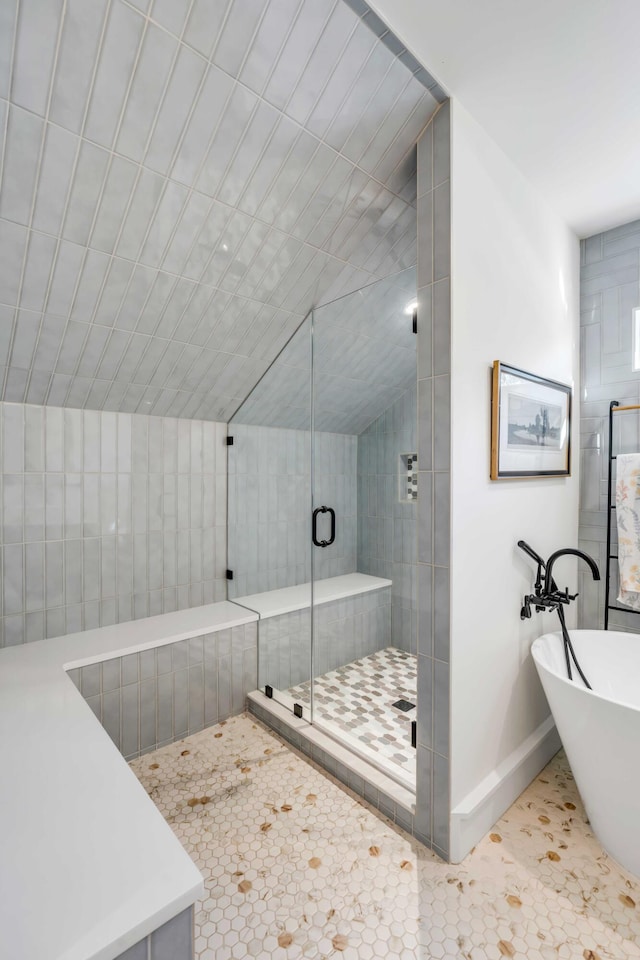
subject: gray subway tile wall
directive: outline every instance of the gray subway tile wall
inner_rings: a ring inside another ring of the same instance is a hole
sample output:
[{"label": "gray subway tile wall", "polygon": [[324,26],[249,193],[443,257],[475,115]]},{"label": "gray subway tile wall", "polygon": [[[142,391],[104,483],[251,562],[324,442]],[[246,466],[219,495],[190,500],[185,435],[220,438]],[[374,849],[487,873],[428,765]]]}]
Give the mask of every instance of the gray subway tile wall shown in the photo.
[{"label": "gray subway tile wall", "polygon": [[[368,655],[388,647],[391,633],[392,607],[391,588],[387,587],[318,605],[314,608],[314,677],[319,676]],[[259,620],[259,643],[258,684],[261,689],[267,684],[282,691],[311,679],[311,611],[307,609]]]},{"label": "gray subway tile wall", "polygon": [[415,380],[416,345],[406,307],[416,298],[416,270],[412,267],[313,310],[313,363],[311,355],[311,316],[305,321],[234,417],[233,423],[307,430],[311,428],[311,389],[313,385],[313,428],[318,433],[359,435],[400,397]]},{"label": "gray subway tile wall", "polygon": [[56,0],[37,16],[9,16],[4,26],[7,51],[15,45],[0,103],[6,140],[0,190],[0,301],[3,305],[0,339],[1,400],[226,421],[261,376],[310,308],[415,263],[415,140],[444,94],[374,15],[326,0],[250,4],[243,0],[185,5],[156,0],[147,16],[142,4],[122,0],[63,3]]},{"label": "gray subway tile wall", "polygon": [[115,960],[193,960],[194,952],[194,907],[189,907],[155,930],[148,936],[118,956]]},{"label": "gray subway tile wall", "polygon": [[[311,435],[309,431],[232,424],[229,429],[235,440],[229,450],[229,565],[235,575],[229,586],[229,597],[233,598],[306,582],[311,579],[311,498],[310,455]],[[348,435],[319,433],[314,435],[316,503],[332,506],[336,512],[336,542],[315,554],[314,576],[319,579],[355,572],[357,562],[357,491],[356,487],[357,437]]]},{"label": "gray subway tile wall", "polygon": [[417,653],[417,513],[420,502],[403,500],[400,489],[400,456],[417,452],[417,409],[416,388],[415,383],[358,437],[358,572],[392,579],[391,624],[390,637],[392,645],[413,654]]},{"label": "gray subway tile wall", "polygon": [[258,624],[258,687],[262,690],[267,684],[280,691],[309,680],[311,675],[311,611],[306,609],[260,620]]},{"label": "gray subway tile wall", "polygon": [[[598,563],[603,578],[595,583],[582,567],[578,567],[578,625],[587,628],[602,628],[604,623],[607,513],[607,481],[609,434],[608,419],[609,405],[612,400],[631,405],[640,404],[640,371],[633,370],[634,348],[634,311],[640,307],[640,219],[581,241],[581,357],[579,546]],[[634,453],[640,451],[640,411],[614,415],[613,453]],[[631,632],[640,632],[640,618],[632,613],[610,611],[610,628]],[[619,587],[617,562],[612,559],[610,603],[615,603]],[[614,517],[612,528],[612,555],[617,552],[617,531]]]},{"label": "gray subway tile wall", "polygon": [[226,599],[226,425],[218,423],[0,403],[2,525],[0,531],[3,576],[0,645],[13,645]]},{"label": "gray subway tile wall", "polygon": [[441,106],[418,142],[418,448],[419,460],[418,505],[419,515],[418,550],[418,625],[417,629],[418,687],[416,835],[447,859],[449,846],[449,687],[450,607],[449,571],[450,559],[450,341],[450,113],[447,101]]},{"label": "gray subway tile wall", "polygon": [[361,17],[363,21],[373,32],[398,58],[429,91],[439,103],[446,101],[447,95],[431,75],[404,46],[387,27],[385,23],[377,16],[364,0],[345,0],[349,7]]},{"label": "gray subway tile wall", "polygon": [[69,671],[70,677],[127,761],[243,712],[247,694],[257,688],[257,623],[250,623],[165,645]]}]

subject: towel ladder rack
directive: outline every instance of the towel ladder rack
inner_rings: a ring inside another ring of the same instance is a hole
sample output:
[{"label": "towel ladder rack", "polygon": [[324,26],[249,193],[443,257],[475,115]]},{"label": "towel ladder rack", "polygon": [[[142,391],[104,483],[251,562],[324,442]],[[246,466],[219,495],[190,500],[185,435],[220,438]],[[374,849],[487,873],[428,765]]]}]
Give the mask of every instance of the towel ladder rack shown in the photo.
[{"label": "towel ladder rack", "polygon": [[617,560],[619,556],[611,554],[612,522],[613,515],[616,508],[615,503],[612,503],[613,485],[613,461],[618,458],[613,452],[613,412],[640,411],[640,405],[620,405],[619,400],[610,402],[609,413],[608,471],[607,528],[605,598],[604,629],[608,630],[609,620],[609,611],[611,610],[640,615],[640,611],[633,610],[629,608],[610,603],[610,586],[611,560]]}]

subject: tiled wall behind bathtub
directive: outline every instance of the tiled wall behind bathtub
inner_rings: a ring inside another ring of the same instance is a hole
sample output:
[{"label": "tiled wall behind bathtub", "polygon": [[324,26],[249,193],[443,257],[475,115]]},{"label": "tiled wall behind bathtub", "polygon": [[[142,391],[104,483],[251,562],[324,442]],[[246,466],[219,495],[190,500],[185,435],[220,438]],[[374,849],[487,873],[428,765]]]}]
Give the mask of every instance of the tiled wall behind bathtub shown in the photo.
[{"label": "tiled wall behind bathtub", "polygon": [[417,452],[417,391],[415,384],[393,404],[358,437],[358,571],[392,580],[391,641],[393,646],[417,654],[417,501],[402,500],[400,493],[400,455]]},{"label": "tiled wall behind bathtub", "polygon": [[[229,566],[234,570],[234,578],[229,587],[229,599],[310,581],[311,572],[311,524],[310,431],[231,424],[229,429],[235,440],[229,450]],[[336,540],[332,546],[314,550],[314,574],[319,580],[356,571],[357,553],[357,437],[349,435],[318,432],[314,436],[314,468],[315,502],[333,507],[336,513]],[[329,533],[329,520],[324,516],[320,521],[319,536],[325,538]]]},{"label": "tiled wall behind bathtub", "polygon": [[[581,241],[581,393],[580,416],[580,509],[579,546],[599,563],[602,579],[594,583],[589,572],[581,563],[578,568],[579,604],[579,626],[591,628],[603,628],[605,598],[608,442],[608,413],[611,400],[630,405],[640,404],[640,371],[633,371],[633,329],[634,310],[640,306],[640,220]],[[640,410],[614,415],[614,453],[640,451]],[[614,611],[609,622],[613,628],[640,632],[640,616]],[[611,561],[612,582],[610,602],[614,604],[617,593],[617,562]],[[614,539],[612,553],[616,553],[615,522],[613,528]]]},{"label": "tiled wall behind bathtub", "polygon": [[2,553],[2,645],[13,645],[222,600],[226,597],[226,425],[210,422],[4,403],[0,404],[2,481],[2,523],[0,530]]}]

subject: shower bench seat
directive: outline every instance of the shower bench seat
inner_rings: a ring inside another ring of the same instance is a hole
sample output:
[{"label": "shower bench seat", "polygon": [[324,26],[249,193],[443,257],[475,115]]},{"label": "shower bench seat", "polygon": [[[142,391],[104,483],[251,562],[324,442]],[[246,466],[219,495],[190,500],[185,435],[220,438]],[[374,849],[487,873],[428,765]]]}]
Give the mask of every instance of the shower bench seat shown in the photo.
[{"label": "shower bench seat", "polygon": [[257,615],[227,601],[0,650],[0,748],[4,787],[0,801],[0,817],[4,826],[0,872],[0,924],[6,956],[24,958],[63,958],[67,960],[115,960],[137,943],[162,928],[162,937],[181,944],[174,956],[182,960],[191,941],[193,903],[203,894],[202,876],[68,675],[70,671],[162,646],[255,623]]},{"label": "shower bench seat", "polygon": [[[311,584],[307,582],[296,586],[281,588],[236,598],[234,602],[258,613],[261,620],[311,608]],[[313,606],[321,605],[391,587],[391,580],[360,573],[352,573],[316,581],[313,586]]]}]

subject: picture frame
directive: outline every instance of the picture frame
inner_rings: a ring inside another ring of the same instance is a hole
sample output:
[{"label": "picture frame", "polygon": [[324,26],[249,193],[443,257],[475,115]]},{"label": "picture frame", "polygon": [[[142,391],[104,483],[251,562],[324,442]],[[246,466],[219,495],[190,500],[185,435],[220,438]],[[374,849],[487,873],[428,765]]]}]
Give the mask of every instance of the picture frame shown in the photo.
[{"label": "picture frame", "polygon": [[492,369],[491,428],[491,453],[490,480],[554,477],[567,477],[571,475],[571,422],[572,390],[571,386],[524,371],[496,360]]}]

